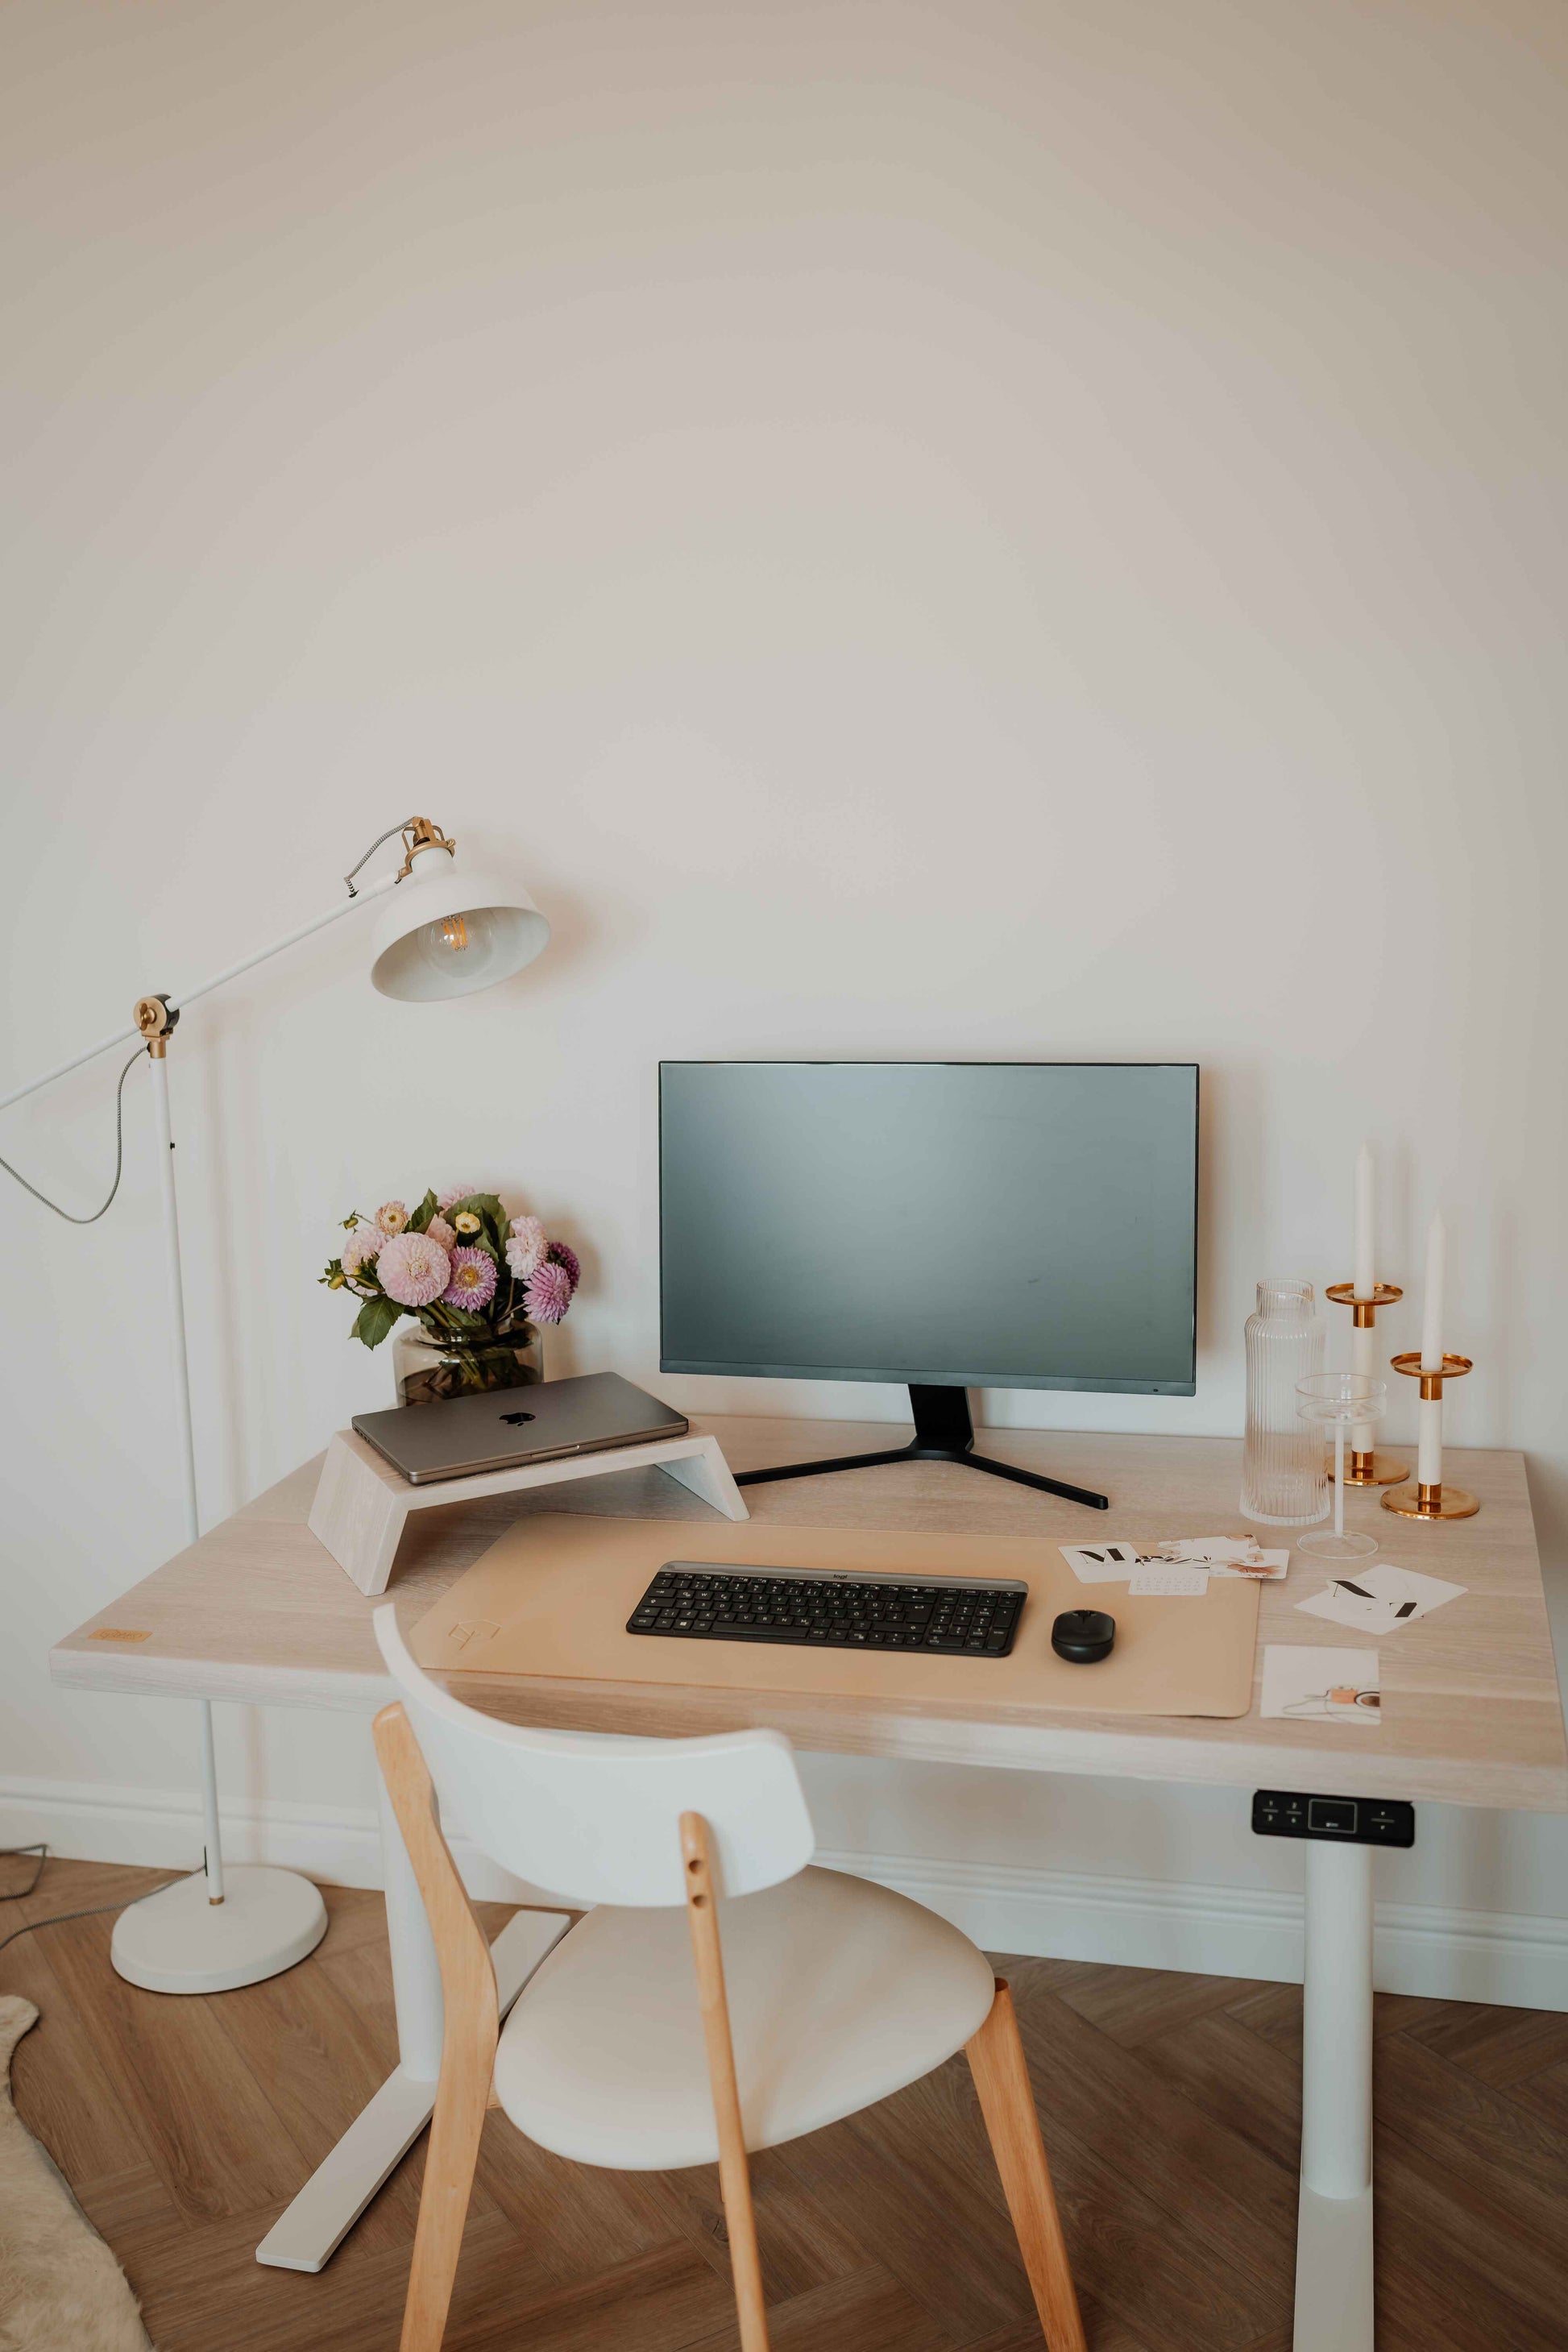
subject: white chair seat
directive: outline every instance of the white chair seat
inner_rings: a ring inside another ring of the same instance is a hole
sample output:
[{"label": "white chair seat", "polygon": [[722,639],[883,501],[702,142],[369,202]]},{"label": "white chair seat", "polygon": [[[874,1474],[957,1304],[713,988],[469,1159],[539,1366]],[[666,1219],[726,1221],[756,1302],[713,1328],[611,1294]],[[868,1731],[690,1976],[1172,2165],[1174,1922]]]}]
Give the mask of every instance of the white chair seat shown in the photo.
[{"label": "white chair seat", "polygon": [[[782,1884],[719,1906],[724,1969],[746,2146],[757,2151],[855,2113],[924,2075],[963,2045],[990,2014],[995,1985],[991,1966],[963,1934],[922,1907],[877,1884],[812,1867]],[[530,2139],[570,2159],[617,2169],[670,2169],[716,2161],[718,2145],[688,1919],[684,1909],[601,1906],[592,1911],[543,1963],[509,2015],[494,2065],[497,2095],[507,2115]]]}]

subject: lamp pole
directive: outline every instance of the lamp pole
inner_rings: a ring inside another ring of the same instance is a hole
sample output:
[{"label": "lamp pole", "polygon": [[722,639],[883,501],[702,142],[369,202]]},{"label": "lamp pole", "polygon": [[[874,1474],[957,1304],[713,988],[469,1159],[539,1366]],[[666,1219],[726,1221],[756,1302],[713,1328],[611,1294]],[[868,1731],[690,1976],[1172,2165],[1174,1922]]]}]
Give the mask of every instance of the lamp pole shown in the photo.
[{"label": "lamp pole", "polygon": [[[225,1872],[221,1844],[212,1704],[204,1698],[200,1705],[204,1870],[127,1907],[116,1921],[110,1959],[122,1977],[147,1989],[167,1992],[214,1992],[261,1980],[305,1958],[325,1932],[328,1918],[317,1887],[299,1874],[250,1864]],[[0,1098],[1,1111],[116,1046],[142,1038],[151,1059],[163,1224],[184,1533],[191,1545],[200,1535],[168,1070],[168,1044],[184,1008],[369,902],[384,898],[414,873],[414,861],[423,851],[446,850],[449,866],[456,845],[428,820],[416,817],[387,829],[345,877],[346,895],[322,912],[175,997],[156,993],[137,1000],[133,1027],[107,1037]],[[376,847],[401,833],[405,856],[401,867],[357,888],[353,877]],[[514,898],[534,928],[506,969],[491,969],[469,986],[505,977],[542,946],[549,928],[521,891]],[[422,885],[410,894],[410,910],[400,929],[418,922]],[[426,879],[440,860],[426,861]],[[454,897],[453,913],[466,902]]]}]

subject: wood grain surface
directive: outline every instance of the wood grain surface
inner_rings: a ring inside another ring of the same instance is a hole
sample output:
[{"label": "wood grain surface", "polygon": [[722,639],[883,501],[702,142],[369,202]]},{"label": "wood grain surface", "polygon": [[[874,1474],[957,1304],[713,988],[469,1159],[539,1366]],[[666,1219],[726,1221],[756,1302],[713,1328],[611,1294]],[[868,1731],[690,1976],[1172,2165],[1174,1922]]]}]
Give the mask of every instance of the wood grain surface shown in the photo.
[{"label": "wood grain surface", "polygon": [[[319,2277],[258,2267],[254,2247],[396,2049],[382,1898],[327,1887],[331,1928],[315,1954],[268,1985],[182,2000],[125,1988],[110,1969],[108,1917],[41,1927],[0,1953],[0,1990],[26,1992],[42,2014],[16,2053],[16,2102],[127,2268],[160,2352],[384,2352],[397,2343],[426,2155],[417,2145]],[[1289,2352],[1302,2005],[1299,1987],[1005,1958],[1091,2352]],[[1568,2293],[1568,2015],[1387,1997],[1377,2001],[1375,2163],[1379,2352],[1563,2352]],[[1043,2352],[1036,2312],[968,2067],[962,2055],[877,2108],[753,2158],[751,2171],[774,2352]],[[736,2352],[736,2324],[716,2168],[626,2175],[573,2165],[536,2147],[496,2114],[487,2119],[444,2352]],[[161,1883],[157,1872],[51,1861],[26,1905],[2,1899],[31,1866],[16,1860],[0,1880],[0,1932],[89,1904],[125,1900]],[[479,1906],[491,1935],[507,1914]]]},{"label": "wood grain surface", "polygon": [[[1482,1497],[1477,1517],[1424,1527],[1380,1511],[1374,1493],[1346,1496],[1346,1524],[1376,1533],[1385,1558],[1466,1585],[1466,1597],[1380,1642],[1384,1716],[1378,1732],[1328,1723],[1262,1720],[1256,1704],[1238,1719],[1121,1718],[1026,1706],[982,1713],[963,1705],[889,1696],[846,1701],[818,1693],[551,1681],[464,1675],[463,1697],[512,1720],[659,1735],[771,1723],[810,1748],[1232,1785],[1290,1785],[1505,1808],[1568,1808],[1568,1754],[1522,1456],[1513,1452],[1449,1451],[1451,1475]],[[371,1635],[371,1608],[305,1525],[321,1465],[318,1457],[71,1633],[50,1656],[55,1678],[79,1686],[332,1706],[370,1712],[394,1696]],[[1143,1540],[1240,1531],[1237,1440],[986,1431],[981,1450],[1110,1492],[1113,1508],[1102,1515],[949,1465],[916,1464],[747,1489],[754,1524]],[[506,1528],[536,1509],[721,1525],[691,1494],[656,1470],[620,1473],[530,1496],[462,1500],[411,1519],[389,1594],[406,1632]],[[870,1446],[890,1434],[887,1425],[712,1416],[691,1424],[717,1435],[734,1471]],[[1364,1637],[1299,1612],[1294,1604],[1328,1580],[1296,1553],[1286,1582],[1261,1589],[1258,1642],[1362,1646]],[[108,1626],[147,1639],[94,1640]]]},{"label": "wood grain surface", "polygon": [[[756,1525],[670,1528],[666,1521],[607,1521],[544,1514],[505,1532],[416,1627],[409,1647],[422,1667],[454,1675],[459,1695],[472,1673],[751,1688],[761,1698],[771,1693],[956,1704],[979,1715],[1022,1706],[1125,1715],[1243,1716],[1250,1702],[1258,1591],[1253,1580],[1214,1578],[1203,1597],[1130,1597],[1122,1586],[1085,1591],[1056,1543],[1024,1538]],[[682,1559],[850,1572],[1017,1580],[1029,1586],[1011,1654],[995,1659],[846,1648],[652,1639],[626,1631],[627,1617],[675,1547]],[[1088,1603],[1114,1611],[1117,1631],[1111,1656],[1089,1667],[1060,1659],[1049,1645],[1055,1615]]]}]

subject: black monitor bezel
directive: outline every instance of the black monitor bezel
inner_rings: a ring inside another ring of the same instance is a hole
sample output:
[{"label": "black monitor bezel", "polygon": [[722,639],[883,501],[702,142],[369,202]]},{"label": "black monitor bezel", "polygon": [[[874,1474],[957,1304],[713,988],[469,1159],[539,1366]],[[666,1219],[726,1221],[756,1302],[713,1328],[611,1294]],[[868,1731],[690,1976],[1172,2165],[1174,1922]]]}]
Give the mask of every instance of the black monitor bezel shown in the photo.
[{"label": "black monitor bezel", "polygon": [[[660,1371],[698,1376],[840,1381],[918,1385],[987,1388],[1189,1398],[1196,1395],[1196,1332],[1199,1271],[1201,1066],[1194,1062],[1146,1059],[1131,1061],[958,1057],[731,1056],[662,1057],[658,1063],[658,1148],[659,1211],[659,1271]],[[1181,1381],[1123,1381],[1062,1374],[1024,1376],[973,1369],[764,1364],[679,1359],[665,1354],[664,1154],[664,1074],[667,1069],[689,1067],[785,1068],[1060,1068],[1162,1069],[1191,1071],[1194,1080],[1193,1171],[1194,1174],[1193,1292],[1189,1342],[1191,1376]]]}]

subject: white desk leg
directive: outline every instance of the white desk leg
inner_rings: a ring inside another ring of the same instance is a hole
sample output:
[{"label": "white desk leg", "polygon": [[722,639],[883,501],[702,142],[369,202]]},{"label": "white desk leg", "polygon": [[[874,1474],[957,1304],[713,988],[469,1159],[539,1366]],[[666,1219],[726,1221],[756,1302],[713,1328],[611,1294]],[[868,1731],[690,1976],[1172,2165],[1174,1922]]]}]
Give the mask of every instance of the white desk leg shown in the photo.
[{"label": "white desk leg", "polygon": [[1373,2352],[1373,2299],[1372,2150],[1373,1958],[1373,1849],[1309,1841],[1306,1844],[1302,2137],[1293,2352]]},{"label": "white desk leg", "polygon": [[[406,1848],[378,1774],[384,1878],[400,2056],[398,2065],[256,2249],[258,2263],[318,2273],[427,2123],[435,2103],[443,2033],[443,2001],[435,1950]],[[563,1913],[519,1912],[491,1946],[502,2016],[571,1923]]]}]

